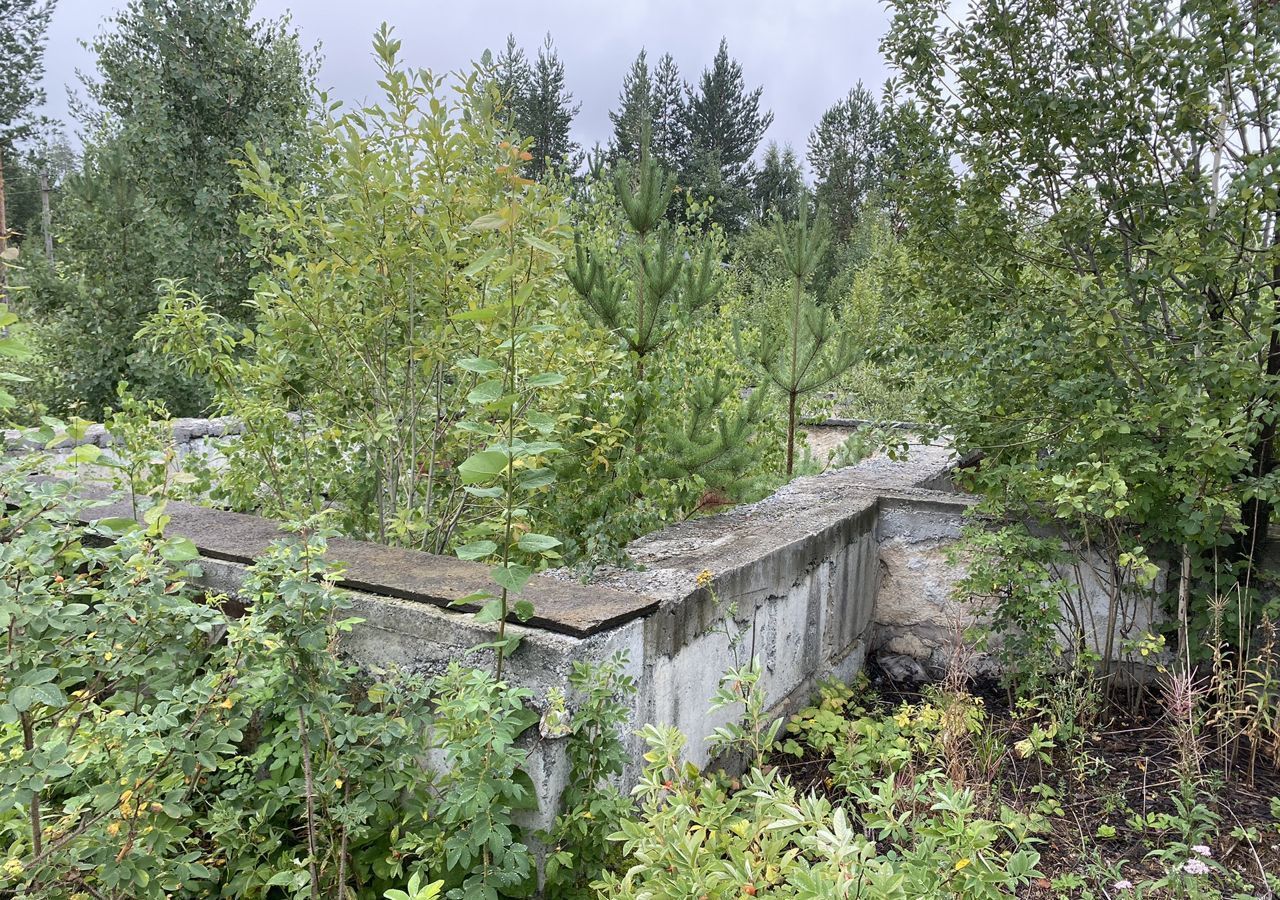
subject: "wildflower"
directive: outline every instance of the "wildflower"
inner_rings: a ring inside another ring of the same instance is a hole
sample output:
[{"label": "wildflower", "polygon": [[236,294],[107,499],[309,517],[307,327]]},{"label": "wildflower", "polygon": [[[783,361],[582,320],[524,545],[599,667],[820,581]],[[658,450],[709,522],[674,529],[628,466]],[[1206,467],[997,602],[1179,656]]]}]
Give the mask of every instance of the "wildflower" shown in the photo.
[{"label": "wildflower", "polygon": [[1133,883],[1127,879],[1121,879],[1113,884],[1113,889],[1116,891],[1127,891],[1133,889]]},{"label": "wildflower", "polygon": [[698,575],[696,579],[697,587],[704,589],[710,587],[714,579],[714,574],[708,569],[703,569]]},{"label": "wildflower", "polygon": [[969,858],[960,858],[954,865],[953,870],[958,871],[970,865],[971,861]]},{"label": "wildflower", "polygon": [[1204,875],[1209,873],[1210,869],[1202,860],[1197,858],[1189,860],[1183,864],[1183,871],[1192,875]]},{"label": "wildflower", "polygon": [[1195,845],[1190,847],[1191,851],[1201,857],[1212,857],[1212,851],[1210,847],[1206,845]]}]

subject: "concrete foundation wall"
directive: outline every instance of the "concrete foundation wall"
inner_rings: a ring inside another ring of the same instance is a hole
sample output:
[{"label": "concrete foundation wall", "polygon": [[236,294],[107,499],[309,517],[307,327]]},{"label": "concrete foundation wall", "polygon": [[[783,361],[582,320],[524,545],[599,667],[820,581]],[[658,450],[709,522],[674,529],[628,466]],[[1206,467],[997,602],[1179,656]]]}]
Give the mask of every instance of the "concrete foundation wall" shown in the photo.
[{"label": "concrete foundation wall", "polygon": [[[591,584],[581,585],[570,571],[535,576],[525,594],[536,605],[535,626],[509,626],[525,639],[506,667],[510,681],[530,689],[534,704],[544,709],[553,689],[565,691],[575,662],[602,661],[623,650],[638,688],[631,707],[631,766],[622,779],[629,786],[638,775],[642,751],[635,731],[645,723],[673,725],[688,735],[688,759],[701,767],[713,762],[707,740],[716,728],[739,717],[740,708],[709,712],[710,701],[724,672],[757,656],[762,666],[761,686],[773,715],[787,714],[807,704],[824,678],[853,679],[872,652],[896,655],[923,673],[938,674],[957,635],[973,622],[972,611],[953,600],[953,589],[965,569],[948,557],[975,499],[955,492],[950,477],[957,459],[947,446],[914,444],[903,461],[876,456],[850,467],[796,480],[760,502],[677,525],[637,540],[628,548],[635,568],[597,570]],[[343,650],[364,665],[438,675],[451,663],[490,666],[489,653],[471,650],[491,637],[491,629],[447,605],[487,584],[487,566],[347,540],[335,540],[329,548],[332,560],[348,564],[346,580],[360,624],[344,639]],[[275,522],[176,503],[169,528],[194,541],[204,557],[205,581],[212,590],[236,593],[249,563],[278,535]],[[531,825],[550,827],[568,775],[563,738],[541,732],[530,736],[530,771],[538,790],[541,810]],[[172,425],[178,452],[215,454],[217,442],[237,432],[226,420],[179,420]],[[1105,609],[1106,593],[1101,584],[1080,576],[1089,610]],[[1137,610],[1126,627],[1145,628],[1151,615]],[[85,439],[109,448],[110,436],[99,428]]]},{"label": "concrete foundation wall", "polygon": [[[181,418],[171,420],[168,424],[177,458],[175,464],[179,465],[187,456],[196,455],[204,457],[215,470],[221,467],[224,457],[220,448],[225,441],[237,439],[242,427],[240,421],[227,417],[215,418]],[[4,447],[7,453],[18,454],[36,451],[45,452],[57,458],[65,459],[80,445],[94,445],[109,453],[114,439],[103,424],[88,425],[82,437],[63,439],[47,449],[43,443],[28,438],[19,430],[4,431]]]},{"label": "concrete foundation wall", "polygon": [[[602,661],[623,650],[638,688],[631,705],[631,766],[624,776],[626,786],[638,777],[642,750],[636,731],[645,723],[672,724],[686,734],[688,759],[703,767],[712,762],[707,741],[717,727],[739,718],[740,708],[709,712],[710,700],[726,670],[757,657],[763,666],[761,684],[773,715],[785,715],[807,704],[822,678],[852,679],[863,667],[877,628],[877,598],[884,589],[884,495],[893,494],[894,511],[937,503],[938,492],[915,489],[912,483],[946,470],[952,457],[945,448],[921,447],[906,464],[871,459],[858,466],[797,480],[759,503],[678,525],[638,540],[629,549],[637,569],[600,569],[590,587],[605,596],[640,596],[658,601],[646,614],[587,635],[560,634],[547,629],[509,625],[524,640],[506,667],[512,682],[530,688],[536,705],[544,706],[552,688],[566,690],[574,662]],[[490,637],[490,627],[476,625],[469,615],[425,603],[353,590],[351,614],[364,620],[344,639],[343,650],[368,667],[399,667],[426,675],[441,673],[453,661],[486,667],[492,663],[489,653],[470,650]],[[539,791],[541,811],[531,825],[549,827],[568,776],[563,737],[531,736],[530,772]],[[205,582],[210,589],[234,594],[244,576],[243,563],[205,559]],[[961,498],[945,508],[949,516],[967,504]],[[571,572],[556,572],[551,577],[573,582]]]}]

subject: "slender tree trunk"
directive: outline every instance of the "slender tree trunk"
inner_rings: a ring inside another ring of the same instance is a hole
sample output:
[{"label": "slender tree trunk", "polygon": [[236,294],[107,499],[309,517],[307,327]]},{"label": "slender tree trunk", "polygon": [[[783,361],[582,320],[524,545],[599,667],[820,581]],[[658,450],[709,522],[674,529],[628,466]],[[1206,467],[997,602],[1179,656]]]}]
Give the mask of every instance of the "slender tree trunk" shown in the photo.
[{"label": "slender tree trunk", "polygon": [[303,708],[298,707],[298,731],[302,757],[306,811],[306,833],[308,845],[308,866],[311,885],[310,892],[313,900],[319,900],[319,874],[317,854],[316,828],[314,798],[314,784],[309,734]]},{"label": "slender tree trunk", "polygon": [[40,182],[42,213],[42,228],[46,258],[51,265],[54,261],[54,257],[50,200],[50,190],[48,172],[42,172],[40,176]]},{"label": "slender tree trunk", "polygon": [[[32,853],[34,857],[39,857],[43,852],[42,817],[41,800],[39,792],[34,792],[29,805],[29,817],[32,845]],[[29,711],[24,712],[21,717],[24,750],[30,752],[34,749],[34,735]]]},{"label": "slender tree trunk", "polygon": [[[1251,567],[1255,566],[1267,540],[1272,509],[1271,504],[1259,498],[1250,498],[1241,505],[1241,518],[1245,529],[1236,542],[1234,556],[1237,561],[1246,561]],[[1262,478],[1272,473],[1276,466],[1275,452],[1276,424],[1274,415],[1264,417],[1259,437],[1252,448],[1250,472],[1254,478]],[[1273,307],[1270,338],[1264,366],[1267,388],[1280,391],[1280,294],[1273,299]],[[1277,226],[1272,241],[1272,248],[1280,252],[1280,226]],[[1280,262],[1272,268],[1272,284],[1280,284]],[[1275,399],[1262,406],[1265,411],[1273,411],[1276,405]]]},{"label": "slender tree trunk", "polygon": [[[3,165],[4,148],[0,143],[0,256],[8,250],[8,231],[6,213],[4,172]],[[7,302],[7,266],[0,261],[0,303]]]},{"label": "slender tree trunk", "polygon": [[1192,569],[1192,555],[1189,546],[1183,543],[1181,550],[1181,562],[1178,595],[1178,626],[1179,650],[1183,655],[1186,666],[1186,671],[1189,676],[1191,669],[1191,661],[1189,641],[1189,605]]},{"label": "slender tree trunk", "polygon": [[789,478],[793,474],[796,426],[796,411],[798,395],[796,391],[791,391],[788,396],[788,423],[786,465],[786,474]]}]

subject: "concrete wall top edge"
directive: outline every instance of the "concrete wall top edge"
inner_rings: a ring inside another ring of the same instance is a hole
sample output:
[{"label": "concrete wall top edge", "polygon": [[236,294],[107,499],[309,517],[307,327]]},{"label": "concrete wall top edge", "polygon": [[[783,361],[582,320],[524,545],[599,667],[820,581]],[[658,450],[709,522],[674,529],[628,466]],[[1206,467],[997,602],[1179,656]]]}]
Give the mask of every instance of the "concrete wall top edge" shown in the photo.
[{"label": "concrete wall top edge", "polygon": [[[176,418],[169,421],[175,444],[184,444],[205,438],[215,438],[240,434],[244,424],[232,417],[214,417],[210,418]],[[93,445],[106,448],[113,443],[111,435],[104,424],[91,424],[85,428],[84,434],[76,438],[64,438],[47,449],[65,449],[82,445]],[[22,429],[8,429],[3,432],[5,448],[10,450],[29,451],[46,449],[45,444],[25,437]]]},{"label": "concrete wall top edge", "polygon": [[[897,505],[933,504],[948,511],[961,510],[974,501],[961,495],[920,488],[950,471],[956,456],[948,446],[913,444],[905,461],[876,456],[850,467],[796,479],[761,501],[679,524],[638,539],[627,548],[641,569],[623,570],[602,567],[589,585],[563,570],[535,576],[525,594],[536,607],[530,628],[577,637],[611,631],[667,605],[704,600],[696,582],[699,572],[710,570],[719,584],[749,590],[759,574],[800,577],[810,565],[864,536],[876,534],[880,509]],[[370,595],[442,607],[490,586],[487,565],[351,539],[336,539],[330,542],[330,559],[345,564],[343,585]],[[193,541],[205,558],[248,565],[284,534],[278,521],[183,503],[171,503],[170,531]],[[175,441],[238,433],[240,423],[225,418],[173,420]],[[94,518],[129,514],[128,504],[117,504],[85,513]],[[109,445],[110,435],[100,426],[93,426],[80,442]]]}]

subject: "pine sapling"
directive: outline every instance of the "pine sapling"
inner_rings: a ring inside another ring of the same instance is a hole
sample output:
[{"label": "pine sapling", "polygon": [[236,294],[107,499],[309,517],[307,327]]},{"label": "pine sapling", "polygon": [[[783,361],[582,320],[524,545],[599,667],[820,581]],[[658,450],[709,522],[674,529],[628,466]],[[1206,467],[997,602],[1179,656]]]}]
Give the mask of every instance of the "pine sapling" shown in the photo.
[{"label": "pine sapling", "polygon": [[575,258],[566,268],[568,279],[585,303],[589,316],[616,335],[634,356],[637,382],[644,381],[647,357],[667,344],[687,317],[710,302],[717,295],[720,286],[714,275],[717,267],[709,244],[705,245],[696,267],[678,250],[669,224],[663,220],[674,189],[674,179],[651,159],[645,147],[635,173],[626,162],[620,165],[613,179],[614,192],[633,235],[629,265],[621,271],[613,270],[601,255],[588,248],[580,233],[575,235]]},{"label": "pine sapling", "polygon": [[805,293],[805,287],[818,265],[828,242],[828,228],[821,218],[811,224],[806,211],[802,208],[792,223],[775,216],[775,230],[779,250],[791,283],[790,301],[784,330],[761,335],[759,342],[747,355],[760,367],[769,381],[780,389],[787,398],[788,417],[787,424],[786,473],[790,477],[794,473],[795,441],[799,398],[832,383],[857,362],[860,352],[849,332],[840,329],[829,314],[814,303]]}]

